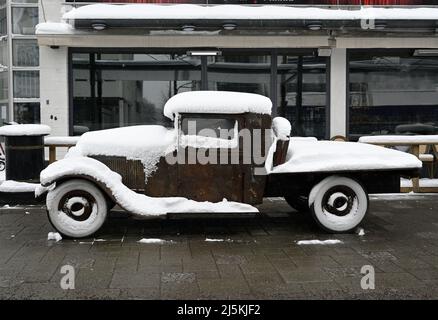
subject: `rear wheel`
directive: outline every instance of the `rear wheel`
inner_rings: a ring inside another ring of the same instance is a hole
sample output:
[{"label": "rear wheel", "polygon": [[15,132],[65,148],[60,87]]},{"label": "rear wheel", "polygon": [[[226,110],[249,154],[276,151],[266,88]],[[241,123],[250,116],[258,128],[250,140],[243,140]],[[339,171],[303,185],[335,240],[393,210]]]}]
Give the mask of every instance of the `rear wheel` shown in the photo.
[{"label": "rear wheel", "polygon": [[361,184],[350,178],[339,176],[331,176],[323,180],[313,188],[309,196],[310,210],[313,217],[320,226],[327,231],[333,233],[339,233],[352,231],[361,223],[367,212],[368,208],[368,196]]},{"label": "rear wheel", "polygon": [[284,197],[287,203],[294,209],[300,212],[308,212],[309,210],[308,197],[303,195],[288,195]]},{"label": "rear wheel", "polygon": [[104,223],[108,213],[107,200],[102,191],[93,184],[85,180],[77,179],[64,182],[54,189],[48,192],[46,200],[48,216],[51,223],[58,232],[65,236],[76,238],[80,238],[89,236],[95,233]]}]

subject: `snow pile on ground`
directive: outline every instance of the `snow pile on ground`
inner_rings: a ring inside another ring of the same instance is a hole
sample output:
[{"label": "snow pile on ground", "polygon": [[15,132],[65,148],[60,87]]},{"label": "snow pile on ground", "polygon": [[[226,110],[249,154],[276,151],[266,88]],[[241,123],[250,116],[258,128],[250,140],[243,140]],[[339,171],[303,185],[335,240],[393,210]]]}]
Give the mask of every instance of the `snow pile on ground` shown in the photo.
[{"label": "snow pile on ground", "polygon": [[36,25],[35,32],[37,34],[66,34],[73,33],[74,29],[70,24],[63,22],[43,22],[45,23],[40,23]]},{"label": "snow pile on ground", "polygon": [[397,143],[401,145],[408,143],[416,143],[420,144],[431,143],[438,143],[438,135],[414,135],[410,136],[406,135],[381,135],[377,136],[364,136],[359,138],[359,142],[363,143],[378,144],[382,144],[386,143],[397,144]]},{"label": "snow pile on ground", "polygon": [[55,232],[49,232],[48,235],[47,239],[48,241],[53,240],[55,240],[57,242],[61,240],[62,240],[62,236],[59,233]]},{"label": "snow pile on ground", "polygon": [[272,121],[272,129],[276,135],[277,139],[285,141],[289,140],[290,135],[291,131],[291,126],[290,122],[286,118],[280,117],[275,117]]},{"label": "snow pile on ground", "polygon": [[237,114],[249,112],[260,114],[271,114],[272,103],[270,99],[264,96],[258,94],[234,92],[220,91],[193,91],[191,92],[184,92],[171,97],[166,103],[164,107],[164,115],[173,120],[175,114],[184,113],[208,113],[231,114]]},{"label": "snow pile on ground", "polygon": [[120,5],[92,4],[73,9],[63,15],[63,20],[88,19],[189,19],[193,20],[204,19],[221,19],[232,20],[239,19],[262,20],[282,20],[286,19],[309,20],[313,19],[322,20],[352,20],[375,19],[420,20],[434,20],[438,19],[438,9],[434,8],[414,8],[410,9],[394,8],[384,8],[362,7],[358,10],[336,9],[309,7],[277,6],[273,5],[251,6],[229,5],[203,6],[188,4],[164,5],[145,4]]},{"label": "snow pile on ground", "polygon": [[173,243],[173,241],[171,241],[155,238],[142,238],[141,240],[137,241],[138,243],[147,244],[160,244]]},{"label": "snow pile on ground", "polygon": [[79,156],[117,156],[126,157],[131,160],[139,160],[143,163],[146,180],[156,169],[156,166],[160,159],[168,153],[173,152],[176,147],[176,135],[175,130],[166,128],[158,125],[141,125],[96,131],[84,133],[80,138],[75,147],[71,148],[65,158]]},{"label": "snow pile on ground", "polygon": [[365,234],[365,232],[363,228],[358,228],[356,231],[356,232],[358,235],[359,236],[364,236]]},{"label": "snow pile on ground", "polygon": [[20,182],[12,180],[7,180],[0,183],[0,192],[11,192],[9,193],[16,192],[35,192],[35,190],[41,185],[34,183]]},{"label": "snow pile on ground", "polygon": [[330,239],[328,240],[303,240],[297,241],[297,244],[300,245],[327,245],[336,244],[340,244],[344,243],[340,240],[336,239]]},{"label": "snow pile on ground", "polygon": [[398,169],[412,169],[421,168],[422,162],[415,156],[410,154],[378,146],[359,143],[349,142],[319,141],[300,141],[296,140],[290,142],[288,151],[285,163],[278,166],[272,169],[271,173],[301,172],[317,172],[328,171],[335,172],[340,171],[359,170]]},{"label": "snow pile on ground", "polygon": [[44,140],[45,145],[62,145],[60,144],[67,145],[73,145],[77,144],[77,143],[81,137],[79,136],[47,136],[49,137],[45,137]]},{"label": "snow pile on ground", "polygon": [[121,182],[121,176],[111,170],[102,163],[94,159],[85,157],[70,157],[58,161],[52,164],[42,171],[40,177],[41,183],[44,187],[50,185],[58,178],[67,175],[86,175],[92,177],[97,181],[103,184],[112,191],[114,197],[117,202],[123,209],[134,214],[145,216],[154,216],[163,215],[167,213],[198,212],[217,212],[221,213],[230,212],[259,212],[256,208],[250,205],[236,202],[229,202],[224,199],[222,202],[214,203],[206,201],[204,202],[199,202],[181,197],[151,197],[132,191]]},{"label": "snow pile on ground", "polygon": [[11,125],[5,125],[1,127],[0,128],[0,136],[26,136],[45,135],[50,134],[51,130],[49,126],[45,125],[35,124],[15,124]]}]

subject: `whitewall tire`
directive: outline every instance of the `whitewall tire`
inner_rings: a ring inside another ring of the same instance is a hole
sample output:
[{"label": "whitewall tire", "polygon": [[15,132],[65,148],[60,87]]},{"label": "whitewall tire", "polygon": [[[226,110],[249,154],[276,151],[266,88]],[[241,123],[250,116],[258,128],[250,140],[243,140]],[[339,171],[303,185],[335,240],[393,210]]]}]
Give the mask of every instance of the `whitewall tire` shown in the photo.
[{"label": "whitewall tire", "polygon": [[69,180],[59,185],[54,189],[48,192],[46,200],[47,210],[49,219],[54,228],[61,234],[68,237],[79,238],[90,236],[100,229],[106,219],[108,211],[107,200],[102,191],[92,183],[88,181],[79,179]]},{"label": "whitewall tire", "polygon": [[367,212],[369,203],[368,196],[362,185],[353,179],[341,176],[331,176],[326,178],[316,185],[311,191],[309,198],[309,204],[311,213],[313,217],[320,226],[327,231],[333,233],[339,233],[352,231],[361,223]]}]

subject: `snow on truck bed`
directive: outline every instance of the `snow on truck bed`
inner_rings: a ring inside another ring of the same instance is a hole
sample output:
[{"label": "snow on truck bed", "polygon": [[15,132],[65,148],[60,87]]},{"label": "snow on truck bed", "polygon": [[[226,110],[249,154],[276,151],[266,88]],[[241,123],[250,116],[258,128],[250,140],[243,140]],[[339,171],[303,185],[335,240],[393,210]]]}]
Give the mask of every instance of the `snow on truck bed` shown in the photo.
[{"label": "snow on truck bed", "polygon": [[273,168],[270,173],[286,173],[335,171],[364,170],[395,169],[410,169],[421,168],[422,162],[416,157],[410,154],[397,151],[378,146],[351,142],[318,141],[304,140],[295,140],[291,139],[286,159],[286,163]]},{"label": "snow on truck bed", "polygon": [[49,166],[41,172],[40,179],[42,185],[46,185],[60,177],[66,175],[82,174],[90,176],[102,183],[112,190],[113,195],[120,206],[131,213],[143,216],[156,216],[163,215],[167,213],[198,212],[216,212],[220,213],[231,212],[259,212],[256,208],[250,205],[236,202],[229,202],[225,200],[217,203],[207,202],[199,202],[181,197],[151,197],[134,192],[123,184],[121,176],[111,170],[102,163],[94,159],[80,156],[73,156],[57,161]]},{"label": "snow on truck bed", "polygon": [[219,91],[193,91],[178,94],[170,98],[166,103],[164,107],[164,115],[170,119],[174,119],[174,114],[183,113],[210,113],[233,114],[245,113],[248,112],[262,114],[271,114],[272,103],[270,99],[264,96],[256,94],[235,92]]}]

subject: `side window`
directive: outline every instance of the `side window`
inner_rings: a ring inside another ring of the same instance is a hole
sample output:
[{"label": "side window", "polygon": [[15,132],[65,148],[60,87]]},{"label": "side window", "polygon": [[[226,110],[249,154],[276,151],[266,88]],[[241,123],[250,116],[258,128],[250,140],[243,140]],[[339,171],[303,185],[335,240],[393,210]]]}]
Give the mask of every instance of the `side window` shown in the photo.
[{"label": "side window", "polygon": [[198,148],[238,148],[238,121],[233,119],[217,118],[208,118],[184,117],[181,122],[181,126],[179,143],[183,148],[188,146]]}]

